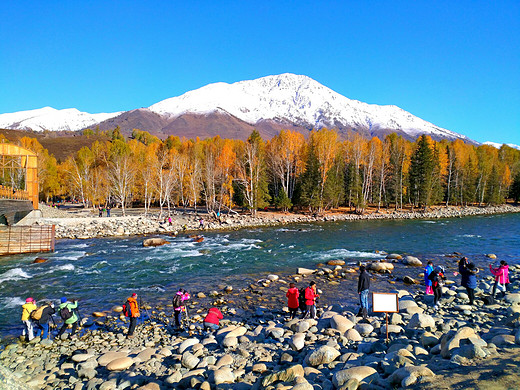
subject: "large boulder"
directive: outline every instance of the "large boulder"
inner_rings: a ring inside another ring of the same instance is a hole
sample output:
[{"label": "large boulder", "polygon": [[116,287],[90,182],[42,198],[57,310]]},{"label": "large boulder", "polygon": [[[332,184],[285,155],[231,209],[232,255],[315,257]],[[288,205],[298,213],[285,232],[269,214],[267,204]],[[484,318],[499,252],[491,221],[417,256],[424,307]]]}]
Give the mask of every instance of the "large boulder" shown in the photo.
[{"label": "large boulder", "polygon": [[332,347],[325,345],[323,345],[308,354],[305,359],[308,365],[315,367],[322,364],[326,364],[330,363],[342,354],[339,351]]},{"label": "large boulder", "polygon": [[414,329],[418,328],[423,329],[435,330],[436,327],[434,318],[428,314],[424,314],[416,313],[415,315],[414,313],[408,324],[408,328],[410,329]]},{"label": "large boulder", "polygon": [[357,366],[336,372],[333,377],[332,381],[335,387],[335,388],[339,388],[352,379],[362,382],[370,384],[370,383],[379,379],[379,376],[374,368],[366,366]]},{"label": "large boulder", "polygon": [[109,371],[120,371],[128,369],[134,362],[132,358],[130,357],[121,357],[123,358],[118,358],[111,361],[106,367]]},{"label": "large boulder", "polygon": [[374,327],[371,324],[367,323],[360,323],[356,324],[354,329],[362,336],[365,337],[367,336],[374,331]]},{"label": "large boulder", "polygon": [[314,273],[315,271],[315,270],[299,267],[297,270],[297,274],[302,275],[310,275]]},{"label": "large boulder", "polygon": [[393,372],[388,379],[391,384],[395,384],[399,385],[404,388],[411,386],[415,384],[419,378],[424,377],[432,377],[436,375],[430,370],[426,367],[422,366],[413,366],[409,365],[409,366],[402,367]]},{"label": "large boulder", "polygon": [[105,366],[107,365],[112,361],[116,359],[126,357],[128,354],[125,352],[115,352],[111,351],[104,354],[99,357],[97,361],[100,366]]},{"label": "large boulder", "polygon": [[419,267],[422,266],[422,262],[417,258],[413,256],[405,256],[403,260],[403,263],[410,266],[415,266]]},{"label": "large boulder", "polygon": [[169,242],[161,238],[148,238],[150,239],[145,239],[143,242],[143,246],[146,247],[154,247],[164,245],[169,243]]},{"label": "large boulder", "polygon": [[373,262],[368,265],[368,269],[372,271],[381,273],[390,272],[394,269],[394,265],[392,263],[384,262]]},{"label": "large boulder", "polygon": [[262,380],[262,384],[263,388],[264,388],[277,381],[288,382],[295,380],[296,377],[304,377],[305,374],[303,366],[299,364],[297,364],[286,369],[282,371],[275,372],[267,376]]},{"label": "large boulder", "polygon": [[345,336],[349,341],[358,342],[363,340],[363,338],[358,331],[354,328],[350,329],[345,333]]},{"label": "large boulder", "polygon": [[299,351],[304,348],[305,344],[305,334],[303,333],[295,333],[289,341],[289,343],[290,347],[294,350]]},{"label": "large boulder", "polygon": [[330,320],[330,324],[331,328],[335,329],[343,333],[350,329],[354,327],[355,324],[344,316],[338,314],[333,316]]},{"label": "large boulder", "polygon": [[224,383],[233,383],[235,380],[235,375],[230,367],[223,367],[214,371],[212,376],[213,382],[217,385]]},{"label": "large boulder", "polygon": [[194,345],[199,343],[199,339],[195,338],[191,338],[183,341],[180,345],[178,349],[178,353],[183,354],[186,350]]},{"label": "large boulder", "polygon": [[441,356],[446,359],[451,358],[453,351],[461,346],[461,340],[471,339],[469,340],[478,339],[478,337],[475,333],[474,329],[467,327],[463,327],[454,332],[450,332],[441,337]]},{"label": "large boulder", "polygon": [[191,353],[189,352],[185,352],[182,356],[181,362],[182,366],[188,368],[186,369],[191,370],[194,368],[199,364],[200,360],[200,359],[195,356]]}]

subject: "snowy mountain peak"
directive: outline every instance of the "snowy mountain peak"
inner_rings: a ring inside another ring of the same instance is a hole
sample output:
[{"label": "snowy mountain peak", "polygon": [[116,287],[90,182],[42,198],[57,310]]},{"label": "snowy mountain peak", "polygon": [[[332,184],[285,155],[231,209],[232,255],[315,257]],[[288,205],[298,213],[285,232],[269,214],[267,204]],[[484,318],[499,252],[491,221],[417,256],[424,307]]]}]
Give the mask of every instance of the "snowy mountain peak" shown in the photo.
[{"label": "snowy mountain peak", "polygon": [[467,139],[467,137],[436,126],[413,115],[394,105],[379,106],[349,99],[333,91],[307,76],[286,73],[278,75],[268,76],[253,80],[240,81],[232,84],[220,83],[210,84],[177,97],[170,98],[150,106],[149,110],[158,114],[173,117],[188,113],[203,114],[214,112],[219,108],[244,121],[253,125],[263,120],[281,120],[311,129],[325,127],[362,128],[369,132],[379,129],[401,131],[413,137],[423,134],[429,134],[438,138],[454,139],[458,138]]},{"label": "snowy mountain peak", "polygon": [[121,114],[121,112],[92,114],[82,112],[75,108],[64,109],[60,110],[50,107],[43,107],[43,108],[12,113],[0,114],[0,128],[26,130],[42,131],[46,130],[59,131],[65,130],[70,131],[80,130],[90,126],[93,126],[103,121]]},{"label": "snowy mountain peak", "polygon": [[[503,144],[495,142],[487,141],[482,144],[492,146],[498,149],[500,149],[501,148]],[[508,144],[504,144],[510,147],[515,149],[520,150],[520,146],[515,144],[509,143]]]}]

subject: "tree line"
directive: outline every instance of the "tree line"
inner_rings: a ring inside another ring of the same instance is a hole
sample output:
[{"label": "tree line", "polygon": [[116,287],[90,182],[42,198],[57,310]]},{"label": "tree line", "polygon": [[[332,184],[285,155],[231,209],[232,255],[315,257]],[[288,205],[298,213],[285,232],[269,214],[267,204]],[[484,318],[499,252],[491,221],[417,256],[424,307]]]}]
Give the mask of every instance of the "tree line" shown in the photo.
[{"label": "tree line", "polygon": [[133,205],[144,206],[146,213],[152,205],[169,212],[174,206],[203,207],[209,212],[221,212],[242,206],[254,213],[261,208],[272,206],[285,211],[295,207],[317,212],[332,208],[347,207],[362,214],[368,207],[402,209],[406,207],[425,209],[433,205],[498,205],[512,198],[516,203],[520,198],[520,151],[504,145],[499,149],[486,145],[475,146],[461,141],[435,141],[424,135],[413,142],[393,134],[380,138],[367,139],[356,133],[351,133],[343,140],[336,131],[328,129],[312,130],[307,138],[298,132],[284,130],[267,142],[255,130],[246,141],[215,137],[202,140],[181,139],[175,135],[162,140],[145,131],[135,130],[127,140],[117,128],[109,133],[108,141],[97,141],[59,163],[34,139],[25,137],[20,140],[22,145],[38,154],[41,199],[48,201],[57,197],[76,199],[88,207],[116,203],[123,211]]}]

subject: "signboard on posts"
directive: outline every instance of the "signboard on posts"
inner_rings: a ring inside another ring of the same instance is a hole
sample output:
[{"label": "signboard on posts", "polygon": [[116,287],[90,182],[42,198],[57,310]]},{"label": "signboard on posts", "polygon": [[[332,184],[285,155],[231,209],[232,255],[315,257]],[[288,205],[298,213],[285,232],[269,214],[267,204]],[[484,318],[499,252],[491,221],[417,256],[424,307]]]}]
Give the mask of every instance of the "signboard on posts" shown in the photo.
[{"label": "signboard on posts", "polygon": [[399,313],[399,299],[397,293],[372,293],[372,308],[373,312],[385,313],[386,317],[386,339],[388,342],[388,313]]}]

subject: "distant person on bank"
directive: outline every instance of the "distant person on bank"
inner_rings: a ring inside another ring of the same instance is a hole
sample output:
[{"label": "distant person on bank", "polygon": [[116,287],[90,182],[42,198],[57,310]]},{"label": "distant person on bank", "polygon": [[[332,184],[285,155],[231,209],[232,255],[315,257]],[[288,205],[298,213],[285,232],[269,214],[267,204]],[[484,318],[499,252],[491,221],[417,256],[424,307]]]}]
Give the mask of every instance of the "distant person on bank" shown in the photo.
[{"label": "distant person on bank", "polygon": [[21,319],[23,326],[22,336],[26,341],[30,341],[34,338],[33,327],[34,329],[33,322],[30,317],[30,316],[33,311],[37,309],[34,298],[28,297],[22,307],[22,314]]},{"label": "distant person on bank", "polygon": [[358,316],[361,315],[365,320],[368,317],[369,299],[370,277],[364,265],[361,265],[359,269],[360,273],[358,281],[358,293],[360,297],[360,301],[361,307]]},{"label": "distant person on bank", "polygon": [[77,299],[72,302],[68,302],[66,297],[62,297],[60,300],[60,304],[58,310],[60,316],[64,322],[58,333],[57,336],[58,340],[70,325],[72,327],[71,336],[74,336],[77,330],[78,326],[78,318],[76,310],[78,306]]}]

